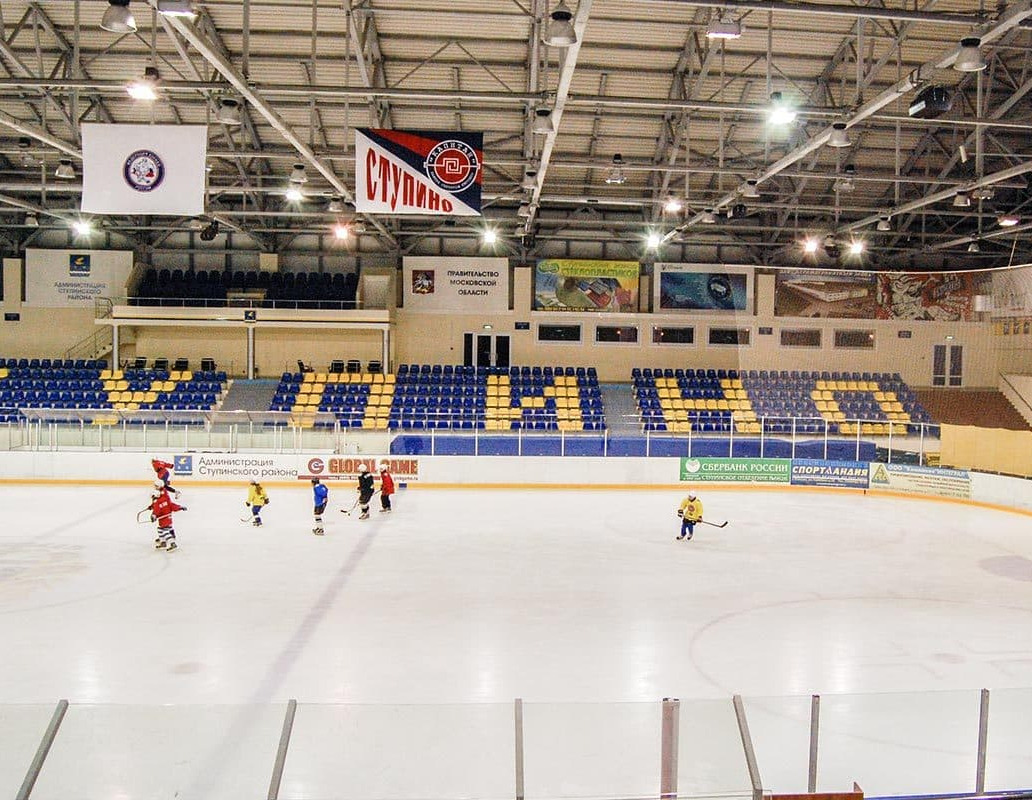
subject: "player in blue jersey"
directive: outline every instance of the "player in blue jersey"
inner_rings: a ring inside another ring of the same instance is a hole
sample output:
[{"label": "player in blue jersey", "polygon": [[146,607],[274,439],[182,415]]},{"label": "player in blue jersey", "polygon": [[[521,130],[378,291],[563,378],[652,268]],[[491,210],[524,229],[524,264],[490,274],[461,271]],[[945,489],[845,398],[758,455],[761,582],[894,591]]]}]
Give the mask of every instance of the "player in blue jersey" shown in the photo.
[{"label": "player in blue jersey", "polygon": [[313,491],[313,507],[314,522],[313,533],[317,535],[324,535],[322,515],[326,508],[328,500],[328,488],[322,484],[318,478],[314,478],[311,480]]}]

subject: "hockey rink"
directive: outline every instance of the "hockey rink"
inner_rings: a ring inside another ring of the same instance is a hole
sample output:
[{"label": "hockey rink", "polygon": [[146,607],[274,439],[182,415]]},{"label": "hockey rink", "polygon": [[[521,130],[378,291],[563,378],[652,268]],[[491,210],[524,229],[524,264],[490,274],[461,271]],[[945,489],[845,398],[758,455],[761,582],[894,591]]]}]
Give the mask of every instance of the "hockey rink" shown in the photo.
[{"label": "hockey rink", "polygon": [[[1032,520],[1027,516],[949,503],[809,491],[698,490],[709,519],[730,521],[725,529],[699,526],[693,541],[675,542],[680,491],[406,489],[396,496],[395,512],[362,521],[337,510],[353,503],[354,489],[332,483],[325,537],[313,536],[308,487],[271,488],[264,528],[241,523],[247,489],[184,488],[180,501],[190,509],[174,517],[180,550],[172,554],[153,549],[154,526],[135,523],[136,512],[147,504],[148,488],[0,486],[0,737],[24,729],[26,743],[0,756],[0,791],[17,787],[56,700],[99,705],[73,713],[33,798],[94,785],[98,796],[118,789],[105,782],[104,759],[74,758],[103,748],[144,747],[138,740],[157,715],[170,724],[169,742],[150,742],[149,754],[196,739],[204,754],[175,787],[184,799],[240,784],[253,752],[266,785],[285,703],[295,697],[303,705],[282,797],[504,796],[511,793],[512,699],[527,703],[528,796],[644,794],[655,791],[658,699],[682,698],[682,749],[727,764],[741,782],[691,772],[681,793],[748,790],[730,704],[733,693],[746,697],[761,764],[775,789],[805,790],[806,720],[810,694],[823,694],[827,717],[851,756],[839,776],[832,753],[821,781],[846,790],[857,757],[885,767],[886,746],[903,767],[928,757],[932,780],[921,774],[917,789],[969,790],[980,687],[993,689],[998,767],[991,779],[1032,785],[1032,753],[1006,741],[1032,710]],[[390,731],[392,746],[408,747],[427,763],[410,790],[393,768],[367,787],[347,766],[380,741],[373,731]],[[353,730],[369,749],[334,760],[333,736]],[[448,763],[447,745],[477,750],[460,777],[434,763]],[[155,768],[148,756],[124,765],[126,786]],[[578,779],[569,765],[543,766],[558,749],[594,777]],[[578,731],[587,737],[614,726],[597,748],[557,732]],[[74,783],[62,783],[62,757],[80,764]],[[912,790],[895,778],[867,792]],[[875,712],[900,713],[908,723],[887,725]],[[909,735],[934,737],[936,746],[910,747]],[[104,741],[96,741],[84,719],[104,726]],[[790,766],[775,755],[787,747],[799,763]]]}]

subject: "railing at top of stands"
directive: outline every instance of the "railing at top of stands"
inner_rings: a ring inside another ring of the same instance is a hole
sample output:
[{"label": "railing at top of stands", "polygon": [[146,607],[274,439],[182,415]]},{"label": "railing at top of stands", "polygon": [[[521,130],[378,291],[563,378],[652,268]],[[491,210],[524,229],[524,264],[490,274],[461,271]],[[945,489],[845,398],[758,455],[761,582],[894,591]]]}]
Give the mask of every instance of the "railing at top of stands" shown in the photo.
[{"label": "railing at top of stands", "polygon": [[231,308],[254,309],[309,310],[329,310],[344,311],[385,308],[369,306],[358,300],[314,299],[295,300],[240,296],[236,297],[161,297],[132,296],[124,297],[108,298],[112,305],[151,308],[157,307],[168,308]]}]

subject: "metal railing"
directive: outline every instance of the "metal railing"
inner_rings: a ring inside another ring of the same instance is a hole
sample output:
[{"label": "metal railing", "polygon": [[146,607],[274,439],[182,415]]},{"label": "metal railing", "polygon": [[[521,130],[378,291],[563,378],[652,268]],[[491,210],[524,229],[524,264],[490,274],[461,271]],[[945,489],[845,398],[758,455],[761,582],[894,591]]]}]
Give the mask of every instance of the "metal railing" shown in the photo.
[{"label": "metal railing", "polygon": [[130,296],[109,298],[112,305],[139,307],[185,308],[221,308],[307,310],[325,310],[348,311],[372,308],[358,300],[314,299],[272,299],[253,297],[169,297]]}]

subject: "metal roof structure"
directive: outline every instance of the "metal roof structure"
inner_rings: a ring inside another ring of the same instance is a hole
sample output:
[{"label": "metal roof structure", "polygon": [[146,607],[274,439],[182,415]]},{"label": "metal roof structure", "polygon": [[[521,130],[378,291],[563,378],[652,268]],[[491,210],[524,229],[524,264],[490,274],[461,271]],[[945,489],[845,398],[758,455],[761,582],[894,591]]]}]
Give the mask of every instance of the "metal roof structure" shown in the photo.
[{"label": "metal roof structure", "polygon": [[[484,227],[498,230],[497,252],[521,259],[558,255],[655,260],[724,260],[761,265],[800,264],[887,269],[980,268],[1030,260],[1024,234],[1032,224],[1029,205],[1032,8],[1028,1],[988,7],[980,0],[805,0],[572,0],[447,0],[203,0],[193,3],[127,2],[137,29],[113,34],[99,24],[110,5],[126,7],[127,0],[2,0],[0,54],[0,216],[7,250],[16,250],[77,217],[81,181],[54,176],[62,158],[81,176],[80,121],[209,124],[209,189],[207,218],[105,217],[104,228],[143,253],[215,223],[254,249],[277,251],[306,238],[319,243],[341,221],[363,231],[353,244],[356,254],[468,254],[481,252]],[[481,131],[485,134],[483,218],[356,216],[352,205],[355,127]],[[934,120],[909,115],[909,107],[932,86],[952,107]],[[152,67],[159,75],[157,100],[133,100],[124,87]],[[301,204],[283,197],[293,165],[303,164],[308,178]],[[544,41],[567,15],[576,41],[558,46]],[[772,95],[796,112],[792,122],[771,123]],[[235,101],[241,124],[225,124],[225,101]],[[158,12],[192,4],[193,19]],[[1004,213],[1017,215],[1016,226],[999,226]],[[807,237],[818,243],[816,253],[803,251]]]}]

